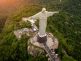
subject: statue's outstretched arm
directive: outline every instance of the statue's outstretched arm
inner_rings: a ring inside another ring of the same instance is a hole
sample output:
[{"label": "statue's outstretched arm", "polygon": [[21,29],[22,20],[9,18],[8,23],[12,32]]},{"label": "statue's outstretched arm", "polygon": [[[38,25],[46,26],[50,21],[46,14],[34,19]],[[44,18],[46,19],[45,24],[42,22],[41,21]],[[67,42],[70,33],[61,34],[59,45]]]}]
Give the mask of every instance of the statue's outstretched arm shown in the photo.
[{"label": "statue's outstretched arm", "polygon": [[26,22],[29,21],[31,22],[33,19],[34,22],[38,19],[39,15],[39,13],[38,13],[34,15],[29,17],[23,17],[22,20]]},{"label": "statue's outstretched arm", "polygon": [[40,12],[36,14],[30,17],[34,20],[35,20],[39,19]]},{"label": "statue's outstretched arm", "polygon": [[53,15],[57,13],[59,13],[59,11],[55,11],[53,12],[48,12],[47,17],[48,15],[48,17]]}]

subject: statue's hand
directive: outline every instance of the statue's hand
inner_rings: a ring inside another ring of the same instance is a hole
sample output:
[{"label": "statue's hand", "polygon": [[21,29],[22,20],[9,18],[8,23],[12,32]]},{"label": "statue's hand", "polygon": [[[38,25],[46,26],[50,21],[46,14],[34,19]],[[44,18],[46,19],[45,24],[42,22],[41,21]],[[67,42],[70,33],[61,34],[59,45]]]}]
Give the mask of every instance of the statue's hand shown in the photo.
[{"label": "statue's hand", "polygon": [[28,22],[26,21],[29,21],[31,23],[35,23],[36,20],[33,20],[31,17],[25,18],[23,16],[22,21]]},{"label": "statue's hand", "polygon": [[28,18],[24,18],[23,16],[22,21],[23,21],[27,22]]},{"label": "statue's hand", "polygon": [[55,11],[54,13],[59,13],[59,11]]},{"label": "statue's hand", "polygon": [[27,21],[31,20],[31,17],[26,18],[24,17],[23,16],[22,21],[28,22]]}]

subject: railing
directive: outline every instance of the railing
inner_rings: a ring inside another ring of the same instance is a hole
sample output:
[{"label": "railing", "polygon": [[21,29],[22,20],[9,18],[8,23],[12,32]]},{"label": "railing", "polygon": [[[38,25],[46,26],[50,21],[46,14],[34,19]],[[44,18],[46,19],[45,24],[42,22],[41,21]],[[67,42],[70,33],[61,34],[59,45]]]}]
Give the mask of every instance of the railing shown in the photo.
[{"label": "railing", "polygon": [[49,56],[51,60],[51,61],[55,61],[55,53],[54,55],[46,44],[45,42],[44,44],[44,48],[47,53]]}]

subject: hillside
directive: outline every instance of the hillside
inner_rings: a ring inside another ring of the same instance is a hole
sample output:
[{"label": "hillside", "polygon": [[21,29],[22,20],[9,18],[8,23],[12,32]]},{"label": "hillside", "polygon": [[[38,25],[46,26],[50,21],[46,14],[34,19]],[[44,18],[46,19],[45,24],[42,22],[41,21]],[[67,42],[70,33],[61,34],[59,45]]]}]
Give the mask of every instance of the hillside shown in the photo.
[{"label": "hillside", "polygon": [[53,16],[49,18],[48,17],[48,21],[47,32],[52,32],[54,36],[58,38],[59,42],[60,42],[59,47],[57,50],[58,53],[62,61],[81,61],[81,46],[80,48],[81,42],[81,1],[79,0],[62,0],[62,2],[59,2],[59,0],[34,0],[36,1],[31,0],[28,2],[33,2],[28,6],[24,6],[23,9],[20,9],[11,15],[12,16],[7,17],[7,19],[3,29],[1,28],[3,30],[1,34],[0,32],[0,61],[47,61],[46,57],[42,54],[43,55],[38,55],[37,57],[33,57],[30,55],[28,55],[27,50],[27,45],[26,43],[29,38],[30,37],[24,36],[21,40],[17,40],[13,33],[14,30],[19,29],[25,27],[30,27],[30,23],[25,23],[21,21],[21,19],[24,15],[25,16],[27,17],[32,15],[38,12],[43,8],[41,7],[46,7],[48,11],[49,10],[52,11],[59,10],[60,12],[60,13]]}]

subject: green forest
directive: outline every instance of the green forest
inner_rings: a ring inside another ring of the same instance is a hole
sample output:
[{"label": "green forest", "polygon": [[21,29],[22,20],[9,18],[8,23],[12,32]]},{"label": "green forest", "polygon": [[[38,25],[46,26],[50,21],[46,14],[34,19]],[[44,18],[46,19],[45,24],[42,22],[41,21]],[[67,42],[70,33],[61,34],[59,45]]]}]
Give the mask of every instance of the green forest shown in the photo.
[{"label": "green forest", "polygon": [[[11,14],[7,16],[7,14],[5,17],[5,14],[0,16],[0,61],[47,61],[47,56],[46,58],[44,54],[39,55],[36,57],[34,57],[28,54],[27,49],[27,42],[30,37],[23,35],[22,39],[20,40],[17,39],[14,34],[13,31],[18,29],[25,28],[31,28],[30,23],[26,23],[22,22],[22,17],[28,17],[33,15],[39,12],[44,7],[46,7],[48,11],[59,11],[59,14],[54,15],[48,18],[47,24],[48,22],[47,29],[46,31],[49,32],[53,33],[54,36],[58,38],[59,42],[59,48],[57,49],[57,53],[58,53],[61,60],[62,61],[81,61],[81,21],[80,23],[81,19],[81,0],[62,0],[60,3],[60,0],[29,0],[32,2],[29,5],[25,5],[21,8],[17,10]],[[26,2],[24,3],[26,4]]]}]

